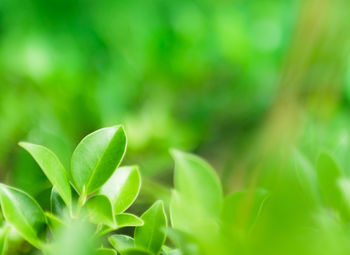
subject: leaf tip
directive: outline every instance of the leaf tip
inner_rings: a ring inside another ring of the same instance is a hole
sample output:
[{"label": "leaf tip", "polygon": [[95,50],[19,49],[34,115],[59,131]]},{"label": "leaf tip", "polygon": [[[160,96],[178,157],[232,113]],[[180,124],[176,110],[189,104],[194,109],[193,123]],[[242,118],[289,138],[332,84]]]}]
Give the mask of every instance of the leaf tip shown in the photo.
[{"label": "leaf tip", "polygon": [[178,159],[184,156],[185,156],[186,153],[178,149],[173,148],[172,147],[169,151],[173,159]]},{"label": "leaf tip", "polygon": [[164,207],[164,202],[161,200],[157,200],[154,204],[154,206],[159,206]]},{"label": "leaf tip", "polygon": [[31,144],[29,143],[24,141],[20,141],[19,143],[18,141],[18,145],[23,148],[25,149]]}]

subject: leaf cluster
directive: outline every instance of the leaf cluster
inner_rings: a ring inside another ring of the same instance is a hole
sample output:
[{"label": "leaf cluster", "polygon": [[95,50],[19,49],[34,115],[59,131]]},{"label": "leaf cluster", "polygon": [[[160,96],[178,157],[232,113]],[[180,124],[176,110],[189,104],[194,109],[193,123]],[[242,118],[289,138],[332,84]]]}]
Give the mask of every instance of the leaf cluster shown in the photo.
[{"label": "leaf cluster", "polygon": [[[2,255],[6,252],[10,232],[16,232],[22,238],[45,254],[100,254],[114,254],[118,252],[122,254],[159,254],[165,241],[165,234],[163,230],[167,226],[167,221],[162,200],[154,204],[140,217],[125,211],[133,204],[139,193],[141,185],[141,179],[140,172],[137,166],[120,166],[126,151],[127,143],[126,135],[122,126],[114,126],[98,130],[86,136],[77,146],[71,158],[71,168],[68,172],[53,151],[43,146],[25,142],[19,143],[34,159],[52,185],[50,201],[51,205],[50,211],[44,211],[36,200],[24,191],[0,183],[0,200],[4,222],[1,233],[0,244]],[[122,235],[114,235],[109,233],[126,227],[135,227],[135,239]]]}]

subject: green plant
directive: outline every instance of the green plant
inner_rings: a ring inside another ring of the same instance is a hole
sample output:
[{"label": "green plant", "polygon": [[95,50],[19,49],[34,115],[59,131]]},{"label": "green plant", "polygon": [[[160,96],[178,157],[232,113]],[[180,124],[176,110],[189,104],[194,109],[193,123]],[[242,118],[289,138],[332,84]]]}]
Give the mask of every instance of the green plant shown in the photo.
[{"label": "green plant", "polygon": [[172,153],[175,162],[174,183],[174,189],[171,196],[170,205],[170,215],[172,227],[168,232],[169,237],[181,250],[182,254],[190,255],[201,254],[233,254],[233,247],[239,242],[246,238],[254,226],[265,202],[268,197],[268,193],[262,189],[256,189],[237,192],[224,196],[222,186],[219,178],[213,168],[205,161],[199,157],[191,154],[182,152],[174,149]]},{"label": "green plant", "polygon": [[[38,164],[52,185],[51,198],[51,207],[49,211],[44,211],[39,204],[28,193],[1,183],[0,188],[0,200],[4,221],[0,240],[1,254],[5,254],[10,232],[14,230],[22,238],[45,254],[116,254],[116,250],[122,254],[165,254],[169,249],[163,247],[166,238],[164,231],[167,225],[167,221],[162,201],[156,201],[141,217],[125,212],[135,200],[139,193],[141,185],[141,176],[137,166],[120,166],[126,150],[127,144],[126,135],[122,126],[114,126],[95,131],[84,138],[77,146],[72,156],[71,163],[71,168],[69,172],[65,169],[56,155],[50,150],[40,145],[24,142],[18,144],[29,152]],[[136,227],[134,239],[123,235],[111,235],[110,233],[125,227]],[[113,247],[106,243],[108,238]]]},{"label": "green plant", "polygon": [[[163,201],[156,201],[141,217],[125,212],[132,205],[139,193],[141,185],[141,176],[137,166],[120,166],[126,150],[127,142],[126,135],[122,126],[114,126],[95,131],[82,139],[73,153],[71,160],[71,168],[68,172],[54,153],[43,146],[20,141],[20,146],[30,153],[52,185],[50,200],[50,210],[44,212],[40,205],[28,193],[1,183],[0,188],[0,199],[4,220],[0,242],[1,252],[6,252],[9,233],[14,230],[25,240],[45,254],[55,255],[72,254],[118,254],[125,255],[179,255],[212,254],[219,251],[223,255],[228,251],[219,247],[226,247],[226,241],[235,236],[237,231],[245,231],[252,227],[266,197],[266,192],[257,191],[248,196],[252,203],[246,218],[246,223],[237,224],[240,218],[239,211],[246,202],[246,192],[238,192],[224,198],[220,180],[211,166],[199,157],[176,150],[171,151],[175,163],[174,186],[169,205],[171,229],[168,225]],[[135,227],[134,237],[115,232],[124,227]],[[172,244],[176,249],[165,245],[167,234]]]},{"label": "green plant", "polygon": [[[345,240],[348,235],[350,182],[331,155],[324,152],[320,154],[314,164],[301,152],[297,151],[288,158],[267,159],[269,169],[275,160],[283,170],[279,176],[279,183],[260,182],[255,185],[225,196],[220,180],[213,168],[204,160],[194,155],[176,150],[170,151],[175,162],[174,187],[168,202],[170,215],[170,225],[168,222],[163,201],[157,201],[139,217],[127,211],[139,194],[141,185],[141,175],[137,166],[120,166],[126,150],[127,142],[126,135],[122,126],[114,126],[95,131],[84,138],[77,146],[72,156],[70,172],[67,171],[52,151],[40,145],[24,142],[18,143],[32,155],[52,185],[49,210],[43,210],[41,206],[33,197],[21,190],[0,183],[0,200],[2,212],[0,235],[0,254],[19,254],[16,250],[23,239],[36,248],[31,252],[27,250],[24,254],[35,254],[39,251],[46,255],[111,255],[115,254],[128,255],[151,255],[268,254],[278,254],[290,247],[290,252],[307,250],[307,254],[328,254],[330,250],[337,254],[345,254],[348,250]],[[134,234],[121,231],[126,227],[134,227]],[[315,232],[325,248],[320,250]],[[334,247],[338,242],[343,244],[340,248]],[[304,239],[298,238],[302,234]]]}]

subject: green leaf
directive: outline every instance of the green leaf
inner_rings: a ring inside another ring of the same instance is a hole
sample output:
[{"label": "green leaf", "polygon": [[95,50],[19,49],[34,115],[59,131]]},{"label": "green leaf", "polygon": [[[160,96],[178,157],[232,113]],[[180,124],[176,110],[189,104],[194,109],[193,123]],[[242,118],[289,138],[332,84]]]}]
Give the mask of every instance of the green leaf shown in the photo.
[{"label": "green leaf", "polygon": [[108,239],[110,243],[119,253],[124,253],[122,252],[128,249],[134,248],[134,239],[131,237],[125,235],[121,235],[117,234],[109,237]]},{"label": "green leaf", "polygon": [[9,226],[5,226],[5,227],[1,229],[0,238],[0,255],[5,255],[7,252],[8,240],[8,236],[10,231],[10,227]]},{"label": "green leaf", "polygon": [[180,255],[184,254],[180,251],[182,250],[177,249],[174,249],[170,250],[166,252],[163,253],[166,255]]},{"label": "green leaf", "polygon": [[171,251],[172,249],[166,245],[163,245],[161,249],[162,254],[163,253],[167,253]]},{"label": "green leaf", "polygon": [[124,213],[115,216],[116,224],[112,226],[103,226],[101,230],[99,231],[99,235],[102,236],[112,231],[118,230],[118,229],[126,227],[134,227],[141,226],[144,224],[143,220],[135,215],[126,213]]},{"label": "green leaf", "polygon": [[85,185],[87,195],[88,195],[94,192],[102,186],[111,176],[121,162],[126,150],[126,143],[127,145],[126,136],[124,130],[120,125],[111,127],[100,129],[88,135],[79,143],[72,156],[71,167],[71,171],[74,182],[79,192],[82,192]]},{"label": "green leaf", "polygon": [[43,211],[39,205],[34,199],[24,192],[20,190],[1,184],[0,187],[0,198],[2,210],[4,216],[7,222],[11,224],[24,238],[34,246],[39,248],[43,245],[40,240],[41,234],[44,232],[46,224],[46,218]]},{"label": "green leaf", "polygon": [[59,218],[52,214],[48,212],[45,212],[45,215],[47,219],[48,223],[48,224],[50,228],[53,232],[67,225],[66,224],[66,223]]},{"label": "green leaf", "polygon": [[135,215],[126,213],[122,213],[124,214],[115,215],[117,216],[115,217],[116,221],[117,229],[125,227],[133,227],[142,226],[144,223],[144,221],[140,218]]},{"label": "green leaf", "polygon": [[175,190],[172,190],[169,206],[170,216],[171,223],[173,227],[183,231],[189,232],[193,231],[195,226],[198,225],[202,225],[202,212],[198,212],[200,217],[194,217],[195,214],[196,216],[196,211],[195,211],[189,206],[189,202],[185,201],[187,200],[183,198],[182,199],[179,193]]},{"label": "green leaf", "polygon": [[50,202],[50,204],[51,212],[56,215],[63,216],[66,211],[66,207],[64,202],[60,195],[58,193],[55,187],[53,187],[51,191]]},{"label": "green leaf", "polygon": [[98,249],[95,253],[95,255],[117,255],[116,251],[113,249],[105,248],[102,248]]},{"label": "green leaf", "polygon": [[120,254],[125,255],[151,255],[151,253],[141,248],[136,248],[134,243],[134,239],[131,237],[125,235],[121,235],[117,234],[118,235],[113,235],[108,238],[108,239],[110,243]]},{"label": "green leaf", "polygon": [[217,223],[219,220],[223,199],[222,189],[220,181],[213,168],[202,159],[194,155],[175,150],[171,151],[175,162],[174,183],[175,189],[172,193],[170,204],[170,216],[173,227],[183,231],[193,233],[195,232],[203,234],[206,228],[210,228],[211,234],[217,227]]},{"label": "green leaf", "polygon": [[175,163],[174,184],[175,188],[182,196],[186,197],[189,203],[195,203],[191,205],[195,205],[199,206],[209,214],[214,216],[218,216],[221,210],[223,197],[221,183],[213,168],[202,159],[194,155],[176,150],[172,150],[172,155],[174,159]]},{"label": "green leaf", "polygon": [[97,195],[95,196],[90,198],[85,204],[83,208],[84,211],[87,215],[91,222],[97,224],[101,223],[109,226],[113,228],[114,228],[116,224],[115,221],[113,214],[112,206],[110,200],[104,195]]},{"label": "green leaf", "polygon": [[135,200],[139,193],[141,185],[141,179],[138,167],[134,166],[129,166],[125,167],[121,167],[116,170],[108,181],[101,187],[100,193],[108,196],[112,203],[114,210],[115,214],[119,214],[125,211]]},{"label": "green leaf", "polygon": [[198,245],[195,240],[194,236],[188,234],[177,229],[173,228],[166,228],[165,231],[167,235],[173,244],[181,250],[181,254],[186,255],[196,255],[200,254]]},{"label": "green leaf", "polygon": [[162,247],[161,254],[164,255],[182,255],[182,253],[180,249],[174,249],[168,246],[164,245]]},{"label": "green leaf", "polygon": [[68,178],[67,173],[62,164],[55,154],[50,150],[43,146],[29,143],[25,142],[20,142],[19,145],[29,152],[38,164],[46,176],[52,184],[57,190],[57,191],[65,202],[70,209],[71,203],[71,190]]},{"label": "green leaf", "polygon": [[125,255],[151,255],[153,254],[145,250],[138,248],[132,248],[130,249],[125,250],[120,254]]},{"label": "green leaf", "polygon": [[134,233],[135,243],[136,247],[140,247],[155,254],[158,254],[161,248],[165,241],[166,236],[163,230],[167,225],[167,219],[165,214],[163,202],[161,201],[157,201],[140,217],[144,221],[144,225],[135,229],[135,235]]},{"label": "green leaf", "polygon": [[171,222],[173,227],[186,233],[194,235],[199,238],[200,237],[203,239],[212,239],[217,233],[219,229],[219,216],[211,217],[213,216],[207,214],[202,208],[195,205],[194,203],[192,207],[188,200],[175,190],[173,190],[171,196],[170,204],[169,205]]}]

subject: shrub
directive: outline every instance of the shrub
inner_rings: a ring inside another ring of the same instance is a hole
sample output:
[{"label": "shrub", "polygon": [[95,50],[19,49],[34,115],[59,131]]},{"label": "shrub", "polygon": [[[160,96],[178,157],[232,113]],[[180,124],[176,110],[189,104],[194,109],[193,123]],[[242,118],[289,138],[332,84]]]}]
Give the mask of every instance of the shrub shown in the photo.
[{"label": "shrub", "polygon": [[[40,205],[28,193],[1,183],[0,190],[0,198],[2,210],[5,221],[0,242],[2,254],[6,253],[8,236],[12,229],[17,232],[22,238],[45,254],[85,254],[116,254],[116,250],[122,254],[159,254],[161,250],[171,250],[168,248],[164,248],[165,236],[164,230],[167,225],[167,221],[162,200],[155,202],[141,217],[124,212],[132,205],[139,193],[141,185],[141,176],[137,166],[120,166],[126,151],[127,143],[126,135],[122,126],[115,126],[101,129],[86,136],[77,146],[72,156],[70,173],[65,169],[56,155],[50,150],[43,146],[25,142],[18,143],[22,147],[28,151],[38,164],[52,185],[51,198],[51,210],[44,212]],[[124,235],[113,235],[111,232],[125,227],[136,227],[134,239]],[[112,246],[106,245],[107,238]]]}]

